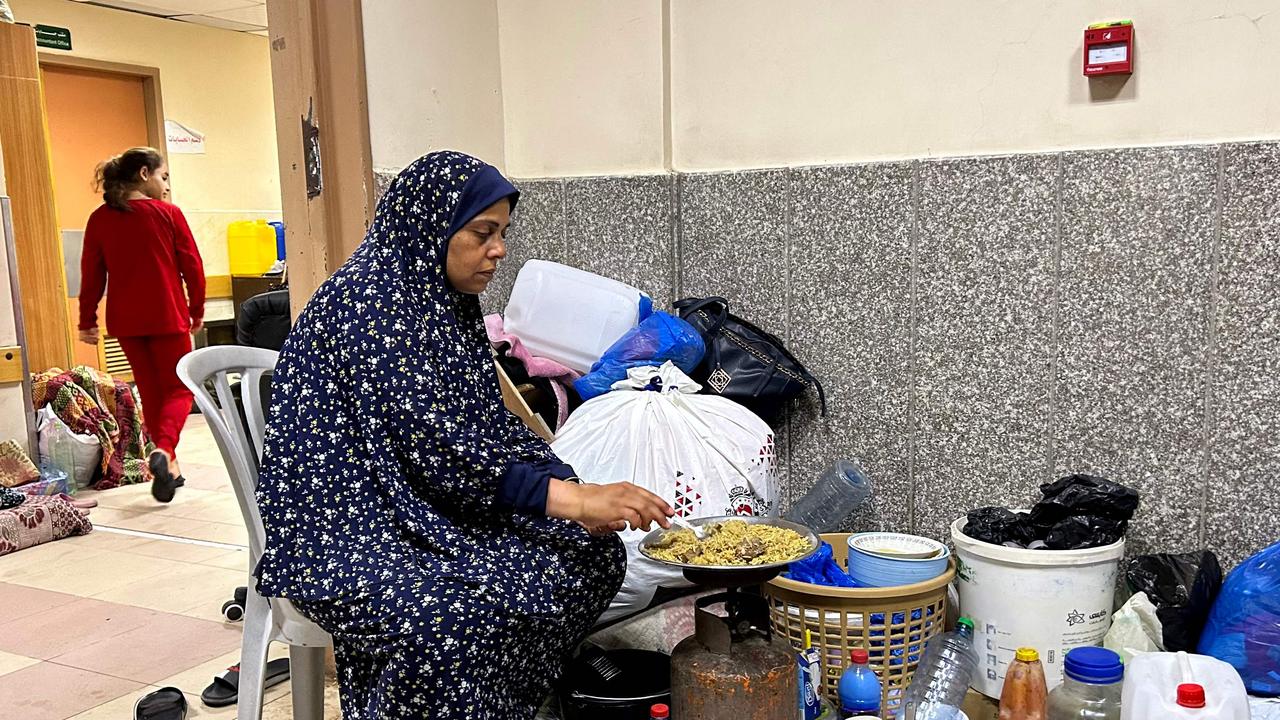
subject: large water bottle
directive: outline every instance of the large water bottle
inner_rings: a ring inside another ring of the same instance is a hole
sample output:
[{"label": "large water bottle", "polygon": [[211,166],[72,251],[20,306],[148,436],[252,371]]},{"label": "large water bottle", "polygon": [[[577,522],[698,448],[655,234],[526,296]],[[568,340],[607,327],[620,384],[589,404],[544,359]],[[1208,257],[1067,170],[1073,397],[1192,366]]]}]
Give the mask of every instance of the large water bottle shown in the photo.
[{"label": "large water bottle", "polygon": [[815,485],[784,515],[785,519],[801,524],[819,533],[833,532],[838,530],[842,522],[870,497],[871,491],[870,481],[862,468],[856,461],[840,460],[827,470]]},{"label": "large water bottle", "polygon": [[904,699],[904,720],[950,720],[957,717],[978,666],[978,657],[973,645],[973,624],[970,619],[963,617],[958,620],[955,630],[937,636],[928,643]]}]

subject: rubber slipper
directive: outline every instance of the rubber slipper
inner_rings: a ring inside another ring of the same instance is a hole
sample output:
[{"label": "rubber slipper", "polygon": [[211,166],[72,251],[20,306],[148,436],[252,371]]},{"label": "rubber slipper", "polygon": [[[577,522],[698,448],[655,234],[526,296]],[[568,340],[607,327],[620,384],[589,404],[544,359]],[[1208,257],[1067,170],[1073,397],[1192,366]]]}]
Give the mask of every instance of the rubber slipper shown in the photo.
[{"label": "rubber slipper", "polygon": [[188,704],[184,695],[177,687],[165,687],[148,694],[140,698],[135,705],[134,712],[134,720],[187,720]]},{"label": "rubber slipper", "polygon": [[[218,708],[236,704],[238,699],[238,687],[240,672],[240,664],[230,667],[220,675],[215,677],[213,681],[201,694],[201,700],[207,707]],[[290,679],[289,658],[280,658],[267,662],[264,674],[264,690]]]},{"label": "rubber slipper", "polygon": [[170,472],[169,459],[163,452],[157,451],[151,454],[148,464],[152,477],[151,493],[158,502],[165,503],[172,501],[178,482]]}]

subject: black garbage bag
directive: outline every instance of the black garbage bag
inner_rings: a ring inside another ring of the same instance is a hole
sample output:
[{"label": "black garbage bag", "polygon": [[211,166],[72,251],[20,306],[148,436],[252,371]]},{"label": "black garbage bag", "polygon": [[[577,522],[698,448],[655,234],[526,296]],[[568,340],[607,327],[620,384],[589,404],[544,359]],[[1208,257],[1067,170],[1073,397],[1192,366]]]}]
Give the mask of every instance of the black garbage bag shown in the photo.
[{"label": "black garbage bag", "polygon": [[1080,474],[1063,477],[1053,482],[1040,485],[1043,499],[1034,506],[1031,512],[1031,521],[1039,527],[1050,527],[1065,518],[1073,516],[1097,516],[1117,521],[1126,522],[1131,519],[1139,505],[1139,495],[1136,491],[1121,484],[1101,477]]},{"label": "black garbage bag", "polygon": [[1016,513],[1003,507],[983,507],[968,512],[964,533],[970,537],[986,542],[999,545],[1012,542],[1024,547],[1036,538],[1035,528],[1029,524],[1025,513]]},{"label": "black garbage bag", "polygon": [[1123,537],[1127,529],[1127,522],[1114,520],[1110,518],[1094,515],[1079,515],[1065,518],[1050,526],[1044,538],[1046,549],[1065,550],[1099,547],[1115,543]]},{"label": "black garbage bag", "polygon": [[1216,556],[1211,550],[1180,554],[1157,554],[1134,557],[1128,564],[1126,580],[1131,593],[1144,592],[1155,606],[1163,628],[1163,641],[1168,652],[1182,651],[1195,652],[1210,611],[1223,583],[1223,571]]}]

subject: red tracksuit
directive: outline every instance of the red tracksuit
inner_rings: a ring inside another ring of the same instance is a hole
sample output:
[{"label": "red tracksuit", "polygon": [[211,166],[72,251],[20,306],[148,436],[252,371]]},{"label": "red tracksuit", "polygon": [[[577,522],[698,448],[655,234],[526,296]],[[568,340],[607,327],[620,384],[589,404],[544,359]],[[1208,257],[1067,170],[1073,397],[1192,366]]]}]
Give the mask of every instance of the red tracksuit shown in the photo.
[{"label": "red tracksuit", "polygon": [[176,376],[176,364],[191,348],[190,327],[204,316],[205,282],[202,260],[187,222],[179,208],[162,200],[129,200],[131,212],[116,210],[104,204],[92,213],[86,225],[81,264],[80,329],[95,328],[97,307],[110,280],[106,312],[107,333],[117,338],[134,372],[134,377],[142,402],[145,426],[157,447],[173,456],[194,396]]}]

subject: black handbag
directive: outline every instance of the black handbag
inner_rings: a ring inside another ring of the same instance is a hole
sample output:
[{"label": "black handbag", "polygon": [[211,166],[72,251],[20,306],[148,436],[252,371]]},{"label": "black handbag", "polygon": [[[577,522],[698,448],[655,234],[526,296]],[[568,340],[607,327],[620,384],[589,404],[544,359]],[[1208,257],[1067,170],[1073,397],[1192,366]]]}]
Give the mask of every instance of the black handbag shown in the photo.
[{"label": "black handbag", "polygon": [[744,405],[770,423],[780,416],[787,402],[801,394],[811,386],[817,391],[824,417],[826,413],[825,393],[820,383],[784,346],[780,339],[749,322],[731,314],[727,300],[718,296],[703,299],[691,298],[677,301],[674,306],[681,318],[695,327],[703,337],[707,351],[703,360],[693,373],[692,378],[703,386],[704,392],[720,395]]}]

